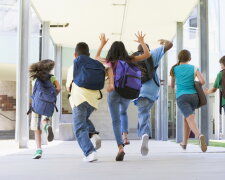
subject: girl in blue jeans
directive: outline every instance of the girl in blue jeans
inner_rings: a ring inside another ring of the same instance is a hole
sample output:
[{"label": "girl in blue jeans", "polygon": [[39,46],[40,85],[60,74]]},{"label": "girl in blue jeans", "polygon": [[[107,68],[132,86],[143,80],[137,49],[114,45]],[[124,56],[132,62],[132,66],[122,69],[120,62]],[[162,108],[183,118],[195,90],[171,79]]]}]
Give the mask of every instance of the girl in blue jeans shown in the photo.
[{"label": "girl in blue jeans", "polygon": [[[124,143],[122,139],[121,125],[121,121],[127,119],[127,111],[130,101],[129,99],[126,99],[120,96],[114,89],[114,82],[111,82],[111,89],[109,89],[108,100],[109,110],[111,115],[113,127],[114,134],[116,139],[119,150],[119,151],[116,157],[116,161],[123,161],[125,153],[124,150]],[[97,52],[96,59],[100,61],[105,62],[105,61],[110,64],[113,70],[113,74],[115,75],[115,70],[117,65],[117,61],[119,60],[123,60],[129,63],[133,63],[147,59],[150,55],[148,48],[145,43],[144,40],[145,35],[142,34],[142,32],[135,34],[137,38],[136,42],[140,43],[142,45],[144,52],[142,55],[138,56],[129,56],[123,43],[123,42],[119,41],[115,41],[111,46],[106,57],[107,58],[101,58],[100,55],[103,48],[107,42],[108,40],[103,33],[100,37],[101,44]]]}]

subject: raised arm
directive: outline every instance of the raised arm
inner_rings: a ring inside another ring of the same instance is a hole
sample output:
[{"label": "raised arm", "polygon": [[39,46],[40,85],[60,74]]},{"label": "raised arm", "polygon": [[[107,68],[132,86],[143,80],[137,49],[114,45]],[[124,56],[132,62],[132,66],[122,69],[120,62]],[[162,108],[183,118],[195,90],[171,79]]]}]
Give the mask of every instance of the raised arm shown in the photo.
[{"label": "raised arm", "polygon": [[107,40],[104,33],[102,33],[99,38],[101,42],[96,54],[95,59],[103,63],[107,62],[106,61],[106,59],[101,57],[101,54],[102,50],[107,42],[108,42],[108,37]]},{"label": "raised arm", "polygon": [[144,53],[142,55],[136,56],[133,57],[132,61],[136,62],[144,60],[150,57],[150,53],[148,48],[145,42],[144,41],[144,37],[146,36],[141,33],[143,32],[139,32],[136,34],[135,35],[137,38],[137,40],[134,40],[139,43],[140,43],[143,49]]},{"label": "raised arm", "polygon": [[[106,59],[101,57],[101,54],[102,50],[107,42],[108,42],[108,38],[106,38],[104,33],[102,33],[99,38],[101,42],[99,47],[97,51],[95,59],[99,61],[104,64],[107,64],[107,60]],[[114,77],[112,67],[108,67],[107,70],[108,75],[109,79],[107,89],[108,92],[110,92],[114,90]]]},{"label": "raised arm", "polygon": [[160,39],[159,41],[161,46],[162,44],[164,47],[164,53],[165,53],[173,47],[173,43],[170,41],[164,39]]}]

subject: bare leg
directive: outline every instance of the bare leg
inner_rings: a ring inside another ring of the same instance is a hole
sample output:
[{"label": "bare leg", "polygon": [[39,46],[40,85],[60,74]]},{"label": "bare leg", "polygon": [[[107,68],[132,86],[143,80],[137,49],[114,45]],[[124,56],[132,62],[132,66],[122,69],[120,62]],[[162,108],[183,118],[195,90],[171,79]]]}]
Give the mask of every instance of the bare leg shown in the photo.
[{"label": "bare leg", "polygon": [[125,144],[126,145],[130,144],[129,140],[128,139],[128,133],[127,132],[123,132],[124,145]]},{"label": "bare leg", "polygon": [[189,116],[186,118],[187,124],[188,122],[189,127],[195,135],[195,137],[199,138],[200,134],[200,132],[197,126],[195,119],[195,115],[193,114]]},{"label": "bare leg", "polygon": [[49,124],[49,119],[44,119],[42,122],[43,126],[46,126],[44,125]]},{"label": "bare leg", "polygon": [[123,145],[119,145],[118,147],[120,152],[123,151],[124,151],[124,149]]},{"label": "bare leg", "polygon": [[41,149],[41,137],[42,131],[40,130],[36,130],[35,132],[34,130],[35,137],[37,148],[37,149]]},{"label": "bare leg", "polygon": [[186,118],[187,120],[187,122],[190,128],[193,132],[195,135],[195,137],[199,138],[199,141],[200,147],[202,151],[202,152],[206,152],[207,150],[207,145],[205,140],[205,136],[200,134],[200,132],[197,126],[195,119],[195,115],[193,114]]},{"label": "bare leg", "polygon": [[185,117],[184,122],[184,129],[183,142],[180,144],[185,145],[189,144],[188,143],[188,141],[190,134],[191,131],[189,126],[187,122],[187,120]]}]

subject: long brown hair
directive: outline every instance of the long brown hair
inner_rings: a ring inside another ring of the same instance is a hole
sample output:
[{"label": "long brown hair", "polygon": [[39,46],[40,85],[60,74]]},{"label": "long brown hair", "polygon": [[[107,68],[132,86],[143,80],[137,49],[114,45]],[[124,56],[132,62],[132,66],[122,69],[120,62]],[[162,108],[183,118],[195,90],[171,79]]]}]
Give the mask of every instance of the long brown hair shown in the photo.
[{"label": "long brown hair", "polygon": [[52,71],[55,65],[54,61],[52,60],[46,59],[48,60],[43,60],[39,62],[35,63],[34,63],[31,65],[29,70],[30,74],[30,78],[34,79],[38,79],[44,81],[49,79],[50,72]]},{"label": "long brown hair", "polygon": [[174,65],[172,67],[170,71],[170,76],[174,77],[175,76],[174,72],[174,68],[179,65],[181,64],[179,63],[185,62],[183,63],[190,61],[191,59],[191,54],[188,50],[184,49],[185,50],[181,50],[178,55],[178,63],[177,63]]}]

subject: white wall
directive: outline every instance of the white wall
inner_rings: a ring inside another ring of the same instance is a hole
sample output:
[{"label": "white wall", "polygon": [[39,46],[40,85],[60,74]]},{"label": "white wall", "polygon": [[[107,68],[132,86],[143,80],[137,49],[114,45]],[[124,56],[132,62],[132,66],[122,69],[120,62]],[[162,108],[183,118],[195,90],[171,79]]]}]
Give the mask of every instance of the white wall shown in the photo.
[{"label": "white wall", "polygon": [[[16,83],[13,81],[1,81],[0,79],[0,95],[6,95],[11,97],[16,98]],[[15,129],[15,121],[11,121],[7,119],[0,115],[0,130],[11,130]],[[15,120],[16,116],[16,111],[2,111],[0,108],[0,113],[3,114],[13,120]]]}]

